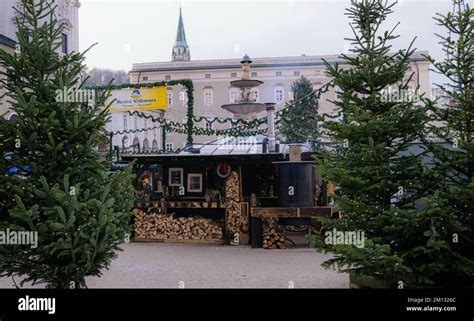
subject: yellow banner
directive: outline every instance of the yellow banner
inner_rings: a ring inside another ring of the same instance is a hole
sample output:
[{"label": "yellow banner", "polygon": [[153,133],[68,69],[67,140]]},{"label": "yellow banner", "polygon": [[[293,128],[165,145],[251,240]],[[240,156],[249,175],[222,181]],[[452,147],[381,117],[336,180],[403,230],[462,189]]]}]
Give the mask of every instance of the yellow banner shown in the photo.
[{"label": "yellow banner", "polygon": [[111,94],[108,103],[115,99],[115,100],[110,106],[110,112],[125,111],[152,110],[161,109],[165,109],[168,107],[167,100],[167,90],[166,86],[159,86],[157,87],[145,87],[137,89],[136,88],[120,89],[111,90]]}]

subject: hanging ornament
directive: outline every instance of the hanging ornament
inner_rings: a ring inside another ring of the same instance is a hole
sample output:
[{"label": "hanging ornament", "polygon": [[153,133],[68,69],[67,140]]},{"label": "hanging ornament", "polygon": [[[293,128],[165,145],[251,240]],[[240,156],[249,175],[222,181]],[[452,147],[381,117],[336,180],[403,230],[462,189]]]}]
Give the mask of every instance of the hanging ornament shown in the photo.
[{"label": "hanging ornament", "polygon": [[217,167],[217,173],[219,177],[223,178],[227,178],[230,174],[232,169],[231,170],[231,166],[224,162],[221,162]]}]

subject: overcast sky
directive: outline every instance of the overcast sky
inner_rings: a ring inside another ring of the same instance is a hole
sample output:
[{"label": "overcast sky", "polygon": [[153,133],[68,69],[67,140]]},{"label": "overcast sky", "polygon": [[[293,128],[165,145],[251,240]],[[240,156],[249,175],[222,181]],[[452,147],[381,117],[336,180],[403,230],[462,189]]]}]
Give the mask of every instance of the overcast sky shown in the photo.
[{"label": "overcast sky", "polygon": [[[259,0],[210,1],[114,0],[81,0],[82,5],[79,11],[80,46],[82,50],[94,43],[99,43],[88,55],[87,63],[90,68],[94,67],[129,70],[134,62],[170,61],[172,48],[176,35],[180,3],[181,3],[186,34],[191,53],[191,59],[241,58],[247,52],[251,57],[337,54],[344,52],[345,38],[351,35],[348,17],[344,15],[346,7],[350,4],[350,0],[306,0],[267,1]],[[452,9],[452,0],[400,0],[386,24],[384,29],[390,29],[400,20],[400,25],[396,31],[401,37],[393,42],[394,49],[406,48],[416,35],[415,47],[420,50],[427,50],[436,58],[443,58],[435,33],[444,33],[443,28],[436,26],[432,18],[436,12],[446,13]]]}]

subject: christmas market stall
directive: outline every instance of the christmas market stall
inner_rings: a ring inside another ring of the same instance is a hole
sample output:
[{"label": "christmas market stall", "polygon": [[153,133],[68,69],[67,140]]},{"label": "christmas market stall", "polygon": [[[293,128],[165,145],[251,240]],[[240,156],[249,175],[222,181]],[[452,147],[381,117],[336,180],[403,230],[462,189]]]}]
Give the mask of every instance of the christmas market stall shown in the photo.
[{"label": "christmas market stall", "polygon": [[200,243],[250,244],[254,247],[277,248],[285,248],[286,244],[285,226],[296,227],[300,225],[307,226],[311,224],[311,219],[320,215],[331,215],[334,211],[333,206],[327,206],[326,196],[320,180],[314,169],[310,144],[301,144],[269,143],[268,137],[263,135],[223,138],[204,144],[193,144],[176,153],[146,154],[133,150],[128,153],[122,153],[122,161],[136,160],[137,188],[135,207],[135,230],[134,241],[154,241]]},{"label": "christmas market stall", "polygon": [[[287,230],[307,230],[311,224],[318,228],[316,217],[322,215],[331,216],[335,208],[327,205],[327,193],[313,165],[313,151],[310,143],[282,143],[277,139],[276,128],[288,112],[288,108],[276,112],[275,102],[259,103],[251,91],[264,82],[250,77],[251,58],[246,54],[242,59],[242,78],[230,81],[230,86],[240,89],[241,95],[236,101],[220,106],[234,116],[227,119],[205,119],[209,122],[217,121],[230,124],[230,128],[218,130],[195,127],[193,121],[200,122],[204,118],[193,115],[192,83],[184,79],[175,83],[187,86],[189,99],[186,124],[180,124],[134,112],[135,116],[148,118],[159,123],[163,133],[162,150],[140,151],[140,147],[123,150],[116,156],[126,162],[136,160],[137,192],[134,212],[135,224],[135,241],[145,240],[200,243],[250,244],[254,247],[262,247],[271,249],[287,247]],[[166,131],[188,135],[187,144],[184,149],[176,151],[166,150]],[[296,100],[293,104],[306,99],[317,99],[332,85],[328,84]],[[219,139],[203,144],[193,143],[194,135],[219,136]],[[258,114],[265,111],[267,116],[258,118]],[[158,86],[164,83],[154,83],[147,86]]]}]

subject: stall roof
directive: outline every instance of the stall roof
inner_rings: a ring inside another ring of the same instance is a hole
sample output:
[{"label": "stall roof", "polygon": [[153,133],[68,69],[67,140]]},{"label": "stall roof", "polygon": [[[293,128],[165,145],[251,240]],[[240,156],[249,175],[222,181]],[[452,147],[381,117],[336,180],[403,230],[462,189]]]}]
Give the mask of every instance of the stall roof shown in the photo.
[{"label": "stall roof", "polygon": [[127,153],[122,156],[126,157],[133,156],[158,156],[162,157],[193,156],[226,156],[249,155],[288,154],[290,145],[300,145],[303,152],[311,152],[312,150],[309,143],[280,143],[279,149],[279,153],[264,153],[263,151],[264,139],[268,137],[260,134],[255,136],[249,136],[227,137],[218,139],[202,144],[194,144],[185,148],[177,153],[161,154],[149,152],[145,153]]}]

